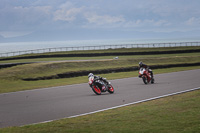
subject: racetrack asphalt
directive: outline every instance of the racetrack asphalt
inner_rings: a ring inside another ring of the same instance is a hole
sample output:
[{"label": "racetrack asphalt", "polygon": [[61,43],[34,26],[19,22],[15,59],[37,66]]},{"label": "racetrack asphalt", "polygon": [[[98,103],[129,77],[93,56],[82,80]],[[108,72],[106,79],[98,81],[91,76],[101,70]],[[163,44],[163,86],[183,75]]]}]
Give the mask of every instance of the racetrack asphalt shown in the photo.
[{"label": "racetrack asphalt", "polygon": [[143,100],[186,90],[200,87],[200,69],[184,71],[163,74],[159,74],[155,75],[155,84],[149,84],[145,85],[141,79],[137,77],[128,78],[113,80],[109,80],[115,89],[115,94],[110,94],[107,92],[99,96],[93,93],[92,89],[89,87],[88,83],[86,83],[71,85],[55,87],[24,91],[7,93],[0,94],[0,128],[4,127],[13,126],[19,126],[47,121],[55,120],[68,117],[86,113],[100,110],[126,104]]}]

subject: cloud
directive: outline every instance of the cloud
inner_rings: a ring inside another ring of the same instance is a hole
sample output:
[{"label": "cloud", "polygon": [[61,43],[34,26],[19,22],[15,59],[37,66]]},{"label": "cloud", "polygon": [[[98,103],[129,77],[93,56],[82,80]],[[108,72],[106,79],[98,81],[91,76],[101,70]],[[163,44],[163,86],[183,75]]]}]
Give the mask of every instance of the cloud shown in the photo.
[{"label": "cloud", "polygon": [[29,31],[0,31],[0,35],[4,37],[5,38],[15,37],[27,35],[33,32]]},{"label": "cloud", "polygon": [[56,21],[63,21],[72,23],[81,25],[81,27],[88,27],[88,29],[91,25],[93,28],[95,27],[99,28],[98,27],[106,26],[118,23],[121,23],[125,21],[125,20],[122,15],[117,16],[113,16],[105,13],[101,15],[100,15],[91,7],[80,6],[74,5],[74,4],[70,2],[66,2],[66,3],[60,5],[58,9],[53,13],[54,17],[53,20]]},{"label": "cloud", "polygon": [[57,21],[59,20],[71,22],[75,20],[76,19],[76,15],[80,13],[82,9],[80,8],[71,8],[73,9],[70,9],[66,10],[68,9],[63,9],[57,10],[54,14],[54,20]]},{"label": "cloud", "polygon": [[166,20],[161,20],[147,19],[141,20],[143,19],[138,19],[134,21],[128,21],[125,23],[124,24],[123,28],[124,27],[129,28],[133,27],[131,28],[138,28],[145,27],[143,28],[152,27],[152,28],[159,27],[166,27],[171,25],[170,22],[169,22]]},{"label": "cloud", "polygon": [[80,14],[83,9],[82,7],[78,8],[74,7],[72,3],[71,2],[67,2],[63,4],[62,4],[59,9],[56,10],[54,14],[54,18],[52,18],[56,21],[60,21],[58,20],[64,21],[71,22],[75,20],[78,14]]},{"label": "cloud", "polygon": [[200,20],[199,13],[200,15],[199,4],[200,4],[199,0],[166,0],[124,0],[99,0],[95,1],[89,0],[76,0],[72,1],[68,0],[58,0],[60,1],[52,0],[45,1],[43,0],[34,0],[24,1],[14,0],[10,1],[6,0],[2,0],[0,7],[0,34],[9,37],[18,35],[22,35],[28,33],[32,31],[57,31],[61,30],[67,32],[76,30],[78,32],[83,30],[87,31],[91,29],[95,29],[95,31],[101,30],[101,31],[105,30],[132,31],[164,32],[181,31],[190,31],[195,29],[199,29],[200,25]]},{"label": "cloud", "polygon": [[200,17],[192,17],[188,19],[185,23],[186,25],[193,26],[197,26],[195,25],[200,26]]},{"label": "cloud", "polygon": [[28,30],[26,29],[32,30],[36,28],[50,17],[51,13],[50,14],[51,8],[50,6],[32,6],[28,7],[18,6],[8,6],[2,9],[1,8],[0,18],[1,20],[0,24],[3,26],[0,28],[0,30]]},{"label": "cloud", "polygon": [[105,25],[110,24],[121,23],[125,21],[125,19],[121,16],[117,16],[103,15],[98,15],[95,13],[87,13],[86,12],[85,17],[88,21],[89,23],[99,25]]}]

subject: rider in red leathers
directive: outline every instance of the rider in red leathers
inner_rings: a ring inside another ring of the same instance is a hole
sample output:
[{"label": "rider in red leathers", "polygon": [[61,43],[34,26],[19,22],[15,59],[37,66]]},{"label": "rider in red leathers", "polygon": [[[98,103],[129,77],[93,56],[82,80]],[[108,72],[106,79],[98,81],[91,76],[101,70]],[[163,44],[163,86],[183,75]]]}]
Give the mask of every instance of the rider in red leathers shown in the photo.
[{"label": "rider in red leathers", "polygon": [[148,71],[151,75],[151,76],[153,80],[153,73],[151,69],[149,68],[150,67],[145,64],[144,65],[142,61],[140,61],[139,64],[139,69],[142,68],[144,68],[148,70]]}]

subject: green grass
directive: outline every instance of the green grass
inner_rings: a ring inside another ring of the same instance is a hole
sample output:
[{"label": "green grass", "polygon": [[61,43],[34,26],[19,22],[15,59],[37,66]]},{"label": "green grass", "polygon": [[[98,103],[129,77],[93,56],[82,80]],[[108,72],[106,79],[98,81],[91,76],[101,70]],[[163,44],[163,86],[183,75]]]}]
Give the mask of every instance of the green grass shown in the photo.
[{"label": "green grass", "polygon": [[140,56],[142,57],[136,56],[138,57],[130,56],[126,57],[122,56],[120,56],[118,60],[100,61],[80,62],[58,62],[40,63],[36,63],[23,65],[15,66],[10,68],[2,69],[0,71],[0,79],[16,79],[29,78],[54,75],[61,73],[76,71],[87,70],[92,70],[105,69],[114,68],[127,67],[138,66],[138,62],[142,60],[143,62],[149,64],[147,65],[169,64],[188,63],[192,63],[199,62],[200,58],[200,53],[192,56],[193,55],[184,54],[177,56],[178,55],[171,56],[173,55],[166,56],[168,55],[162,56],[146,57]]},{"label": "green grass", "polygon": [[24,127],[16,127],[4,128],[0,129],[0,132],[5,133],[69,133],[77,133],[81,132],[88,133],[146,133],[198,133],[200,130],[200,90],[195,91],[163,98],[147,102],[110,110],[93,114],[74,118],[67,118],[51,122],[41,124],[22,126]]},{"label": "green grass", "polygon": [[[63,61],[80,60],[86,60],[90,59],[91,60],[108,59],[112,59],[117,56],[99,56],[95,57],[67,57],[51,58],[44,58],[28,59],[19,59],[3,61],[0,61],[1,64],[6,63],[17,63],[30,62],[34,62],[51,61]],[[195,57],[200,56],[200,54],[198,53],[186,53],[182,54],[170,54],[154,55],[133,55],[129,56],[131,55],[125,56],[118,56],[120,60],[121,59],[129,59],[131,58],[133,59],[142,58],[140,59],[145,58],[159,58],[163,57],[161,58],[168,57],[177,58],[184,57],[188,57],[188,56],[192,58],[193,57]]]}]

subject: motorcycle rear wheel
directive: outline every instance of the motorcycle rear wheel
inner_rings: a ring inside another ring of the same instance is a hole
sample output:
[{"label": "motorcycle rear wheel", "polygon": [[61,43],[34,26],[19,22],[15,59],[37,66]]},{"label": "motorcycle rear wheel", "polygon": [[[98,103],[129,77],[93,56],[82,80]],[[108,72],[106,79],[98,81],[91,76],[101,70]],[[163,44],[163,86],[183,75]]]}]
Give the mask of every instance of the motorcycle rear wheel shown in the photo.
[{"label": "motorcycle rear wheel", "polygon": [[92,85],[92,89],[95,94],[100,95],[101,95],[101,91],[99,87],[94,85],[93,87]]},{"label": "motorcycle rear wheel", "polygon": [[114,89],[112,85],[111,84],[108,88],[108,92],[110,93],[114,93]]}]

